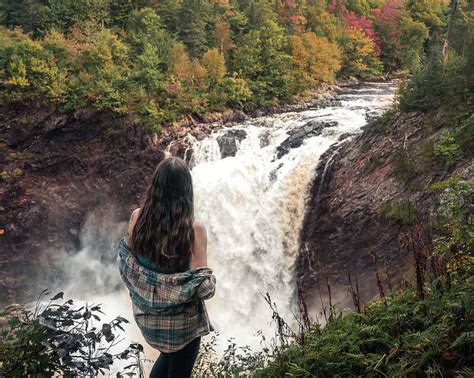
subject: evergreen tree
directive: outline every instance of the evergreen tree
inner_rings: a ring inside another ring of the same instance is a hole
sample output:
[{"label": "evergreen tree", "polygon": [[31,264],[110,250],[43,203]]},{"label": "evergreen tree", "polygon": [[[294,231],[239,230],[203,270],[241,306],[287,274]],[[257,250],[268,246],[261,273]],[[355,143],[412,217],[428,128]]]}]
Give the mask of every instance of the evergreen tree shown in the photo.
[{"label": "evergreen tree", "polygon": [[207,0],[183,0],[179,16],[179,27],[178,27],[180,38],[185,44],[191,56],[201,56],[203,52],[207,49],[207,38],[206,27],[208,20],[209,8],[210,10],[209,4]]},{"label": "evergreen tree", "polygon": [[25,32],[32,32],[36,31],[38,24],[37,16],[42,6],[38,0],[0,0],[0,16],[3,24],[8,27],[16,27],[20,26]]}]

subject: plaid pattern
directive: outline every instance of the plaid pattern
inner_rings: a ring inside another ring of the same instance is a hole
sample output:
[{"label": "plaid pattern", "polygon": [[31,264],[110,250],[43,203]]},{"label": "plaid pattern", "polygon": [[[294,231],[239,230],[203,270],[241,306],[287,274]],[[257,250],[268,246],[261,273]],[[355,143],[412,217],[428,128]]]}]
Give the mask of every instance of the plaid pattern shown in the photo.
[{"label": "plaid pattern", "polygon": [[210,268],[197,268],[180,273],[166,274],[156,272],[142,266],[133,255],[123,239],[119,242],[117,261],[121,277],[129,291],[133,306],[134,318],[146,341],[153,347],[166,353],[178,351],[195,338],[207,334],[213,330],[203,301],[214,296],[216,279]]}]

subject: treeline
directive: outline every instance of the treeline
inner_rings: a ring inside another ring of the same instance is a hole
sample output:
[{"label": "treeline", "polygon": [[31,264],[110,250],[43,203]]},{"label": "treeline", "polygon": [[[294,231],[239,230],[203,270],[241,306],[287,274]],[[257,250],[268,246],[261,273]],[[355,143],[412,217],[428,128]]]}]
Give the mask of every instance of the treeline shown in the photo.
[{"label": "treeline", "polygon": [[363,78],[399,70],[413,71],[423,66],[428,52],[440,46],[445,33],[449,0],[163,0],[0,0],[0,102],[16,101],[55,104],[61,111],[90,106],[110,110],[118,114],[132,113],[143,126],[153,130],[177,120],[185,114],[198,114],[230,108],[249,109],[288,102],[322,82],[332,82],[340,77],[355,76]]}]

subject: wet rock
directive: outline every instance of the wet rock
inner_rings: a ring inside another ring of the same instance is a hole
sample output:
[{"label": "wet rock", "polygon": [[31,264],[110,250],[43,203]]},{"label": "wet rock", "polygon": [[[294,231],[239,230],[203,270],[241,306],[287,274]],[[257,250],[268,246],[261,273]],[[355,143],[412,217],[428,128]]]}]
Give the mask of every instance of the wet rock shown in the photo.
[{"label": "wet rock", "polygon": [[270,141],[270,135],[271,135],[269,131],[266,131],[260,135],[260,147],[263,148],[269,145]]},{"label": "wet rock", "polygon": [[239,143],[246,138],[247,134],[244,130],[237,129],[235,130],[230,130],[225,133],[217,138],[218,143],[222,158],[231,157],[236,155],[238,148]]},{"label": "wet rock", "polygon": [[302,126],[293,129],[288,132],[289,137],[282,142],[280,146],[277,147],[277,159],[279,159],[286,154],[293,148],[297,148],[301,146],[304,140],[311,137],[320,135],[325,128],[337,126],[337,122],[323,122],[312,120]]},{"label": "wet rock", "polygon": [[184,160],[188,162],[191,160],[192,156],[192,147],[189,140],[187,139],[180,139],[176,141],[171,143],[168,150],[173,156],[177,156]]},{"label": "wet rock", "polygon": [[368,110],[365,115],[365,117],[367,121],[367,123],[369,123],[377,119],[380,115],[376,111],[372,111]]}]

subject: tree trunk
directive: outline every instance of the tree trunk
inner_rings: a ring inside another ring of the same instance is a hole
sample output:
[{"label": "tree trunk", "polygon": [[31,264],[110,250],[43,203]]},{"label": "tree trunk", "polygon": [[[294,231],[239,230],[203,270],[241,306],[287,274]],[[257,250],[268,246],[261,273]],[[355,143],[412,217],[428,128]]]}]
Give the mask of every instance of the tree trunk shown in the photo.
[{"label": "tree trunk", "polygon": [[442,54],[443,59],[445,62],[448,58],[449,42],[450,35],[451,33],[454,16],[458,6],[458,0],[451,0],[451,10],[448,19],[446,37],[443,45]]}]

